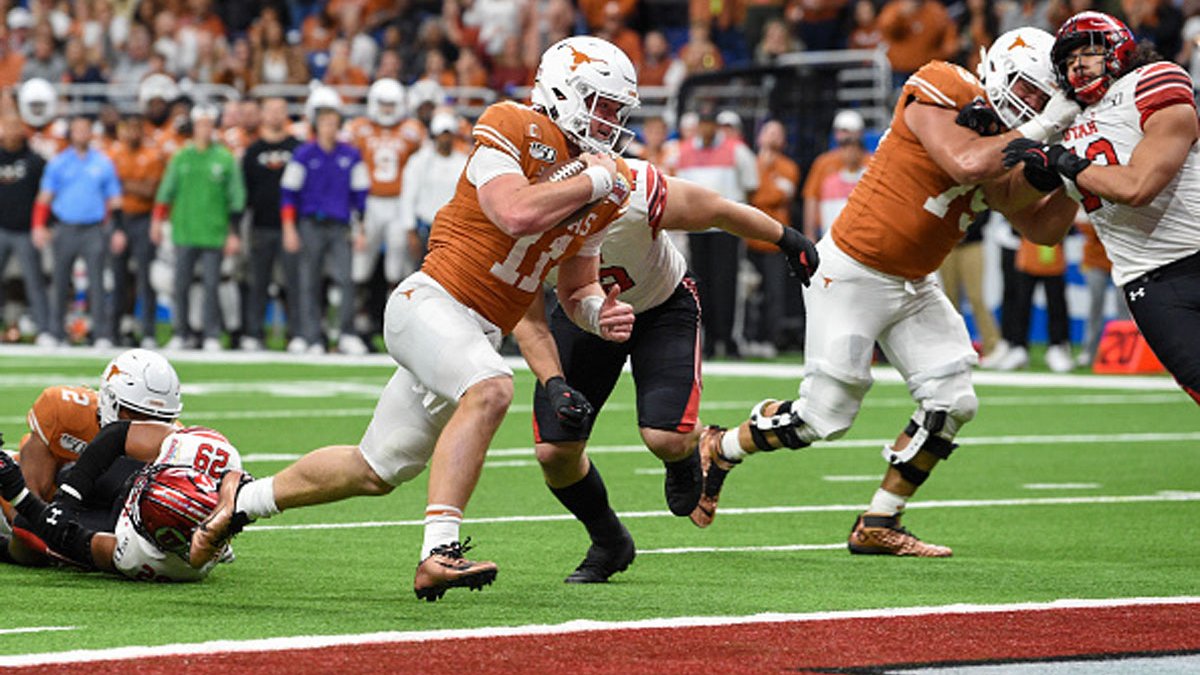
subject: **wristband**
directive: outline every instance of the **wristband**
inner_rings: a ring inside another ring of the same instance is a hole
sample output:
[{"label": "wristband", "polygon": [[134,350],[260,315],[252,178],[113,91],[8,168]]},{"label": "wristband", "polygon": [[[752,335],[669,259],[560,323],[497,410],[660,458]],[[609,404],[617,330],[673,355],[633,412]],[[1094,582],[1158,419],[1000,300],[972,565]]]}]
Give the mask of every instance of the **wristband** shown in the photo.
[{"label": "wristband", "polygon": [[600,322],[600,312],[604,302],[604,296],[596,295],[590,295],[583,298],[580,302],[576,322],[579,327],[595,335],[601,336]]},{"label": "wristband", "polygon": [[49,203],[43,202],[37,202],[34,206],[31,222],[33,230],[45,228],[49,220],[50,212],[50,207]]},{"label": "wristband", "polygon": [[608,195],[613,190],[614,182],[611,173],[603,167],[599,166],[591,166],[583,171],[582,175],[586,176],[591,180],[592,186],[592,191],[589,199],[589,203],[596,201]]},{"label": "wristband", "polygon": [[1025,138],[1043,143],[1047,142],[1051,134],[1051,130],[1044,125],[1036,115],[1035,117],[1017,127],[1016,131],[1021,134]]},{"label": "wristband", "polygon": [[166,220],[169,214],[169,205],[163,202],[159,202],[154,205],[152,212],[152,220],[158,222]]},{"label": "wristband", "polygon": [[281,206],[281,222],[294,224],[296,219],[296,209],[294,205],[289,204]]}]

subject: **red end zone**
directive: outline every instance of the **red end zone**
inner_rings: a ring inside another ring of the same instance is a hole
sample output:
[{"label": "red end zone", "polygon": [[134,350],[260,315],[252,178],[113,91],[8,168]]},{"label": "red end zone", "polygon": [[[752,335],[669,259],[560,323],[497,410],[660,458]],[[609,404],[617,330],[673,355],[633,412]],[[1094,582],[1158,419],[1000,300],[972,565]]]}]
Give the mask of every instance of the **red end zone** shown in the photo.
[{"label": "red end zone", "polygon": [[181,673],[277,673],[291,675],[320,672],[389,673],[407,672],[607,674],[697,672],[760,674],[764,672],[839,673],[871,673],[888,666],[957,662],[992,663],[1084,656],[1094,659],[1113,658],[1132,653],[1153,654],[1200,651],[1200,604],[1162,604],[1107,607],[954,613],[876,618],[853,618],[672,628],[597,630],[553,634],[374,643],[307,649],[232,652],[54,664],[12,669],[13,673]]}]

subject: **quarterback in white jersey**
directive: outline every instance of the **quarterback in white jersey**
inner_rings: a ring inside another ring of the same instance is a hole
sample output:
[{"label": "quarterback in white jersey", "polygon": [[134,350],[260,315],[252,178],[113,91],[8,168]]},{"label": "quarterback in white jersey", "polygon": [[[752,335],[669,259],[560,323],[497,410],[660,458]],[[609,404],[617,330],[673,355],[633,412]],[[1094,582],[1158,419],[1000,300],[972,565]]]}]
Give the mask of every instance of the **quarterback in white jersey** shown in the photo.
[{"label": "quarterback in white jersey", "polygon": [[699,300],[685,260],[662,230],[704,231],[715,225],[735,235],[779,244],[796,275],[806,283],[817,267],[816,248],[797,230],[785,226],[758,209],[722,198],[718,193],[681,179],[664,177],[655,166],[641,160],[627,160],[635,181],[628,210],[608,228],[601,249],[600,280],[607,290],[620,289],[618,299],[631,305],[637,316],[630,341],[618,345],[579,328],[557,307],[547,321],[544,303],[537,300],[513,332],[539,382],[534,399],[536,453],[551,492],[585,525],[592,543],[581,565],[565,579],[571,583],[601,583],[633,562],[634,542],[611,508],[601,476],[584,451],[595,409],[601,408],[613,389],[627,360],[631,362],[637,398],[638,424],[646,447],[664,462],[666,470],[665,495],[671,512],[687,517],[699,501],[702,479],[698,446],[700,431],[698,412],[701,389]]},{"label": "quarterback in white jersey", "polygon": [[1051,54],[1061,86],[1085,107],[1057,146],[1015,142],[1006,149],[1008,163],[1023,162],[1026,180],[1045,192],[1062,186],[1084,208],[1111,260],[1113,281],[1122,288],[1131,313],[1151,348],[1188,394],[1200,404],[1200,351],[1194,347],[1200,324],[1200,150],[1193,82],[1185,69],[1136,44],[1133,34],[1119,19],[1098,12],[1083,12],[1068,20],[1059,31]]}]

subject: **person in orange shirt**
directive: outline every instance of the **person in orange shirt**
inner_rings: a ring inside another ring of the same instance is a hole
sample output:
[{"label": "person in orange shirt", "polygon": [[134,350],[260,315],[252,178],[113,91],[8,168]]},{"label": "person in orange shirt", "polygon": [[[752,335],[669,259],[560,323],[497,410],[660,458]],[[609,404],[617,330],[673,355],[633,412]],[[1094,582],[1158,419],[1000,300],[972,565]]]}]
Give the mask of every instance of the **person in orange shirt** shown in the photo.
[{"label": "person in orange shirt", "polygon": [[22,51],[10,48],[8,28],[0,22],[0,88],[7,88],[17,85],[21,80],[21,73],[26,59]]},{"label": "person in orange shirt", "polygon": [[[781,321],[786,313],[787,272],[777,246],[760,240],[746,238],[747,258],[759,273],[761,280],[758,298],[748,298],[747,305],[754,304],[758,308],[756,325],[752,326],[749,318],[752,313],[747,311],[746,347],[747,355],[774,358],[777,352]],[[785,154],[786,144],[786,133],[782,123],[772,120],[763,125],[757,138],[758,154],[759,187],[750,195],[750,204],[766,213],[786,227],[791,227],[791,210],[799,181],[799,166]]]},{"label": "person in orange shirt", "polygon": [[603,7],[603,22],[596,30],[595,35],[614,43],[626,53],[639,71],[643,64],[643,54],[640,34],[629,27],[626,23],[627,14],[623,12],[621,5],[615,0],[609,0]]},{"label": "person in orange shirt", "polygon": [[802,189],[804,216],[803,227],[805,235],[815,241],[824,235],[844,206],[851,191],[860,178],[870,155],[863,147],[864,120],[858,112],[853,110],[843,110],[835,116],[832,127],[835,147],[819,155],[811,164]]},{"label": "person in orange shirt", "polygon": [[[150,266],[156,255],[156,247],[150,238],[150,219],[154,198],[166,166],[162,153],[144,142],[144,118],[138,114],[131,114],[123,118],[118,126],[118,142],[112,146],[109,153],[122,185],[124,219],[123,244],[119,251],[115,251],[110,268],[113,275],[113,308],[109,315],[113,322],[113,335],[118,337],[121,320],[132,307],[129,283],[131,275],[136,274],[135,283],[136,297],[141,303],[141,347],[149,349],[156,347],[156,294],[150,280]],[[135,267],[130,269],[131,261]]]},{"label": "person in orange shirt", "polygon": [[1037,286],[1041,286],[1045,294],[1048,319],[1048,346],[1044,357],[1046,365],[1054,372],[1067,372],[1073,369],[1074,363],[1071,353],[1069,335],[1069,318],[1066,299],[1066,261],[1061,243],[1050,246],[1036,244],[1023,238],[1016,256],[1017,280],[1018,284],[1017,325],[1022,327],[1016,342],[1010,345],[1010,352],[1027,352],[1027,342],[1031,320],[1033,296]]},{"label": "person in orange shirt", "polygon": [[887,54],[892,66],[894,89],[900,89],[908,77],[925,64],[932,60],[944,60],[952,58],[957,50],[957,29],[943,4],[937,0],[889,0],[880,11],[877,24],[884,41],[888,47]]},{"label": "person in orange shirt", "polygon": [[[604,229],[628,208],[633,181],[629,168],[619,156],[634,134],[623,125],[638,102],[636,73],[627,57],[613,45],[593,37],[573,37],[555,44],[543,56],[530,107],[506,101],[488,107],[474,127],[475,148],[450,202],[437,212],[424,265],[394,289],[385,312],[385,341],[397,367],[359,444],[318,448],[272,477],[241,484],[241,472],[225,474],[214,516],[200,526],[191,540],[190,561],[196,568],[217,557],[229,538],[249,522],[294,507],[331,502],[358,495],[381,495],[416,477],[431,463],[424,539],[412,589],[418,598],[434,602],[452,587],[483,588],[497,577],[494,562],[466,560],[467,542],[459,539],[463,513],[481,473],[486,452],[514,397],[511,371],[497,351],[502,335],[510,333],[536,298],[551,269],[558,268],[557,293],[565,312],[587,331],[613,341],[627,341],[633,329],[633,307],[616,299],[618,288],[606,295],[599,284],[599,253]],[[566,387],[555,405],[570,407],[572,389]]]},{"label": "person in orange shirt", "polygon": [[322,81],[328,86],[355,86],[360,87],[369,85],[370,80],[366,74],[351,62],[349,42],[343,39],[336,39],[329,46],[329,63]]}]

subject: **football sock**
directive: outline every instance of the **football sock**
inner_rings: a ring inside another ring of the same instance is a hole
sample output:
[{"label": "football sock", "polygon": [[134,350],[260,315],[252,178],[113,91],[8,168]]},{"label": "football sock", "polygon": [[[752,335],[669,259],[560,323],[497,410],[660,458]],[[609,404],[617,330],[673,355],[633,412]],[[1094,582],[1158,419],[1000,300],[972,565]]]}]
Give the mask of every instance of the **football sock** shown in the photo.
[{"label": "football sock", "polygon": [[868,512],[875,514],[895,515],[902,511],[907,502],[907,497],[897,495],[880,488],[875,493],[868,508]]},{"label": "football sock", "polygon": [[454,542],[459,540],[459,532],[463,517],[461,509],[450,505],[438,504],[429,504],[426,509],[424,524],[424,536],[421,555],[422,561],[428,558],[434,548]]},{"label": "football sock", "polygon": [[609,504],[606,487],[594,463],[592,463],[586,476],[575,483],[562,488],[549,488],[554,495],[585,527],[593,542],[606,542],[623,538],[621,523]]},{"label": "football sock", "polygon": [[241,487],[236,500],[235,511],[246,514],[252,520],[269,517],[281,512],[274,499],[273,476],[247,483]]},{"label": "football sock", "polygon": [[749,453],[740,445],[738,429],[734,428],[723,432],[720,444],[720,453],[723,458],[731,463],[735,463],[740,461]]}]

